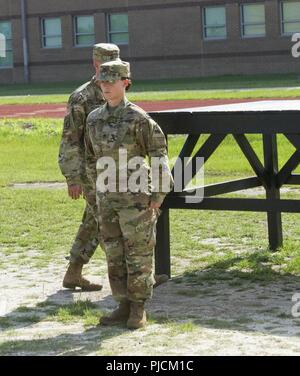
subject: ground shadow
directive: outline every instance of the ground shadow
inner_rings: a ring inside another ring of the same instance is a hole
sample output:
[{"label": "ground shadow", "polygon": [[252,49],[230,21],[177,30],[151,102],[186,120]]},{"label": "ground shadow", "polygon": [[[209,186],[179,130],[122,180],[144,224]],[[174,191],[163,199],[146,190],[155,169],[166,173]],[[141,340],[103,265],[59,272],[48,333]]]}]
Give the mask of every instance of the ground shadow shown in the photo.
[{"label": "ground shadow", "polygon": [[[72,321],[64,322],[59,319],[61,308],[72,315],[73,324],[78,324],[78,321],[83,318],[85,309],[92,309],[95,314],[98,318],[115,308],[116,304],[111,295],[104,296],[100,301],[92,302],[87,298],[90,296],[79,290],[74,291],[62,289],[53,294],[49,295],[47,299],[37,304],[33,307],[20,307],[4,316],[0,317],[0,323],[1,331],[7,331],[7,341],[0,345],[0,354],[3,355],[27,354],[47,353],[47,355],[85,355],[96,349],[101,349],[101,342],[105,340],[121,334],[128,329],[124,326],[120,325],[112,328],[105,327],[101,327],[96,324],[80,333],[68,333],[68,326],[72,325]],[[52,321],[54,326],[57,321],[61,326],[65,325],[67,333],[63,333],[57,336],[44,339],[22,340],[9,340],[9,333],[16,330],[29,329],[36,325],[46,323],[51,325]]]},{"label": "ground shadow", "polygon": [[[300,336],[300,308],[296,309],[296,298],[295,294],[300,293],[300,276],[282,272],[279,267],[277,271],[265,255],[259,252],[247,256],[235,257],[216,262],[203,270],[193,269],[173,278],[172,296],[173,302],[169,298],[170,286],[162,286],[160,290],[160,297],[154,297],[151,305],[153,313],[159,316],[163,322],[165,317],[169,320],[190,320],[195,323],[206,327],[224,329],[234,329],[244,331],[254,331],[285,336]],[[240,270],[240,262],[244,262],[248,267]]]},{"label": "ground shadow", "polygon": [[[147,311],[149,315],[149,325],[181,324],[186,322],[190,322],[199,327],[261,333],[286,337],[300,337],[300,318],[294,317],[292,313],[296,302],[292,300],[294,294],[299,293],[300,277],[274,269],[273,265],[261,253],[257,252],[247,256],[233,257],[213,263],[204,270],[193,269],[174,277],[167,283],[155,289],[153,299],[147,305]],[[129,330],[122,326],[109,328],[94,326],[80,332],[74,333],[75,329],[67,325],[60,334],[50,338],[12,341],[8,341],[0,345],[0,353],[7,355],[23,354],[78,355],[85,355],[100,351],[103,341],[123,334]],[[37,316],[37,323],[47,321],[47,315],[54,314],[62,307],[74,303],[74,294],[66,290],[60,290],[35,307],[28,308],[27,315]],[[113,309],[116,305],[111,296],[107,295],[94,302],[96,309],[108,311]],[[25,328],[31,326],[32,322],[22,321],[18,322],[14,321],[13,327],[8,327],[7,330]],[[4,319],[15,319],[16,315],[21,313],[17,310],[7,315]],[[242,260],[246,263],[248,268],[242,269],[236,267]],[[80,299],[85,299],[83,294]]]}]

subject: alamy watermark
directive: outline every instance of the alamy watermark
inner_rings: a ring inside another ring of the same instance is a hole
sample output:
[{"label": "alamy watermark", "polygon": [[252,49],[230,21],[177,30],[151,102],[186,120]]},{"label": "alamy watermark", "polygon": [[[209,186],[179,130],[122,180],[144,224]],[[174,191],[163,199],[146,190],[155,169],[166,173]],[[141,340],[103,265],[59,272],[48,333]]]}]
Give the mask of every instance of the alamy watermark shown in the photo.
[{"label": "alamy watermark", "polygon": [[299,58],[300,56],[300,33],[296,33],[292,35],[292,42],[296,42],[293,46],[291,52],[292,50],[292,56],[295,58]]},{"label": "alamy watermark", "polygon": [[2,295],[0,295],[0,317],[5,316],[7,314],[8,306],[8,298],[6,296]]},{"label": "alamy watermark", "polygon": [[4,34],[0,33],[0,59],[1,57],[5,58],[6,56],[6,38]]},{"label": "alamy watermark", "polygon": [[299,318],[300,316],[300,293],[295,293],[292,297],[292,301],[297,303],[292,306],[291,313],[294,318]]},{"label": "alamy watermark", "polygon": [[[97,184],[96,182],[97,191],[102,193],[111,192],[133,192],[131,193],[143,192],[148,194],[155,193],[169,193],[172,189],[172,180],[168,166],[169,162],[167,156],[157,157],[151,157],[148,166],[143,157],[139,156],[134,157],[128,160],[128,154],[126,149],[120,148],[119,150],[118,161],[111,157],[102,157],[97,160]],[[174,165],[174,182],[173,191],[179,193],[183,193],[186,203],[198,203],[202,201],[204,197],[204,158],[198,157],[194,159],[184,158],[182,162],[181,159],[177,159]],[[149,186],[149,175],[151,178],[151,186]]]}]

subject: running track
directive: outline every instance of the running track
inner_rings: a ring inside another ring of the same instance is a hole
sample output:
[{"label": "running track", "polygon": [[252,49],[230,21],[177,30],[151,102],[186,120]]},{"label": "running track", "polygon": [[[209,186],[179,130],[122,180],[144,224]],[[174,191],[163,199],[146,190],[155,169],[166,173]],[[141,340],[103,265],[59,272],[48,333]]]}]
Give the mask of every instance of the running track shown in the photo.
[{"label": "running track", "polygon": [[[36,104],[34,105],[0,105],[0,118],[30,118],[34,117],[49,118],[64,118],[66,105],[64,104]],[[185,108],[216,105],[236,103],[240,103],[267,100],[263,98],[257,99],[232,99],[226,100],[222,99],[202,100],[192,100],[170,101],[154,101],[134,102],[146,111],[156,111],[180,108]],[[274,99],[283,99],[281,98],[271,98]],[[300,99],[300,98],[289,98],[292,99]],[[270,101],[270,98],[266,99]]]}]

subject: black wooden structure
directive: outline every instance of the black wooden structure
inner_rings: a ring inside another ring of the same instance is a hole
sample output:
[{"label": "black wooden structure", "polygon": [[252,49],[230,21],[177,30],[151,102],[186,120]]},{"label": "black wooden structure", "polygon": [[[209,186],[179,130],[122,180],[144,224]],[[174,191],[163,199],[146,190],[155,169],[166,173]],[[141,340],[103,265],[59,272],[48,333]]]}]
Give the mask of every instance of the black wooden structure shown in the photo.
[{"label": "black wooden structure", "polygon": [[[179,193],[171,192],[166,198],[163,205],[163,211],[157,225],[156,266],[156,273],[163,273],[171,275],[170,256],[169,209],[179,208],[184,209],[219,210],[267,212],[269,244],[271,250],[276,250],[283,243],[281,212],[300,212],[300,200],[280,199],[280,189],[284,184],[295,185],[300,184],[300,175],[292,174],[300,161],[300,101],[293,101],[270,101],[246,103],[233,105],[186,109],[150,113],[151,117],[160,125],[166,136],[173,134],[186,134],[187,138],[178,158],[182,159],[191,156],[201,134],[208,134],[209,136],[199,149],[195,152],[191,162],[197,157],[204,157],[205,163],[220,145],[227,135],[232,135],[253,169],[254,175],[247,178],[204,186],[204,198],[202,202],[194,203],[187,203],[185,197],[189,194],[188,190]],[[277,134],[283,134],[294,147],[295,151],[281,169],[278,168]],[[266,195],[264,199],[256,198],[233,198],[215,197],[222,194],[235,192],[256,187],[264,187]],[[264,161],[260,160],[247,138],[247,134],[260,134],[262,138]],[[193,176],[197,171],[193,164]]]}]

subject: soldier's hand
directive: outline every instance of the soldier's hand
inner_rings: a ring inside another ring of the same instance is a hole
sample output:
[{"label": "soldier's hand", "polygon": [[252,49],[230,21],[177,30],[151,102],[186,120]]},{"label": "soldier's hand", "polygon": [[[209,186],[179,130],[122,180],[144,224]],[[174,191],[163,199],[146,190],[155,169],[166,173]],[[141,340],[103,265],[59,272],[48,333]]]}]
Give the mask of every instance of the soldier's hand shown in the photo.
[{"label": "soldier's hand", "polygon": [[152,201],[150,203],[150,209],[159,209],[161,205],[162,204]]},{"label": "soldier's hand", "polygon": [[75,185],[75,184],[73,185],[69,185],[68,188],[68,194],[71,198],[75,200],[79,199],[82,193],[82,187],[79,185]]}]

